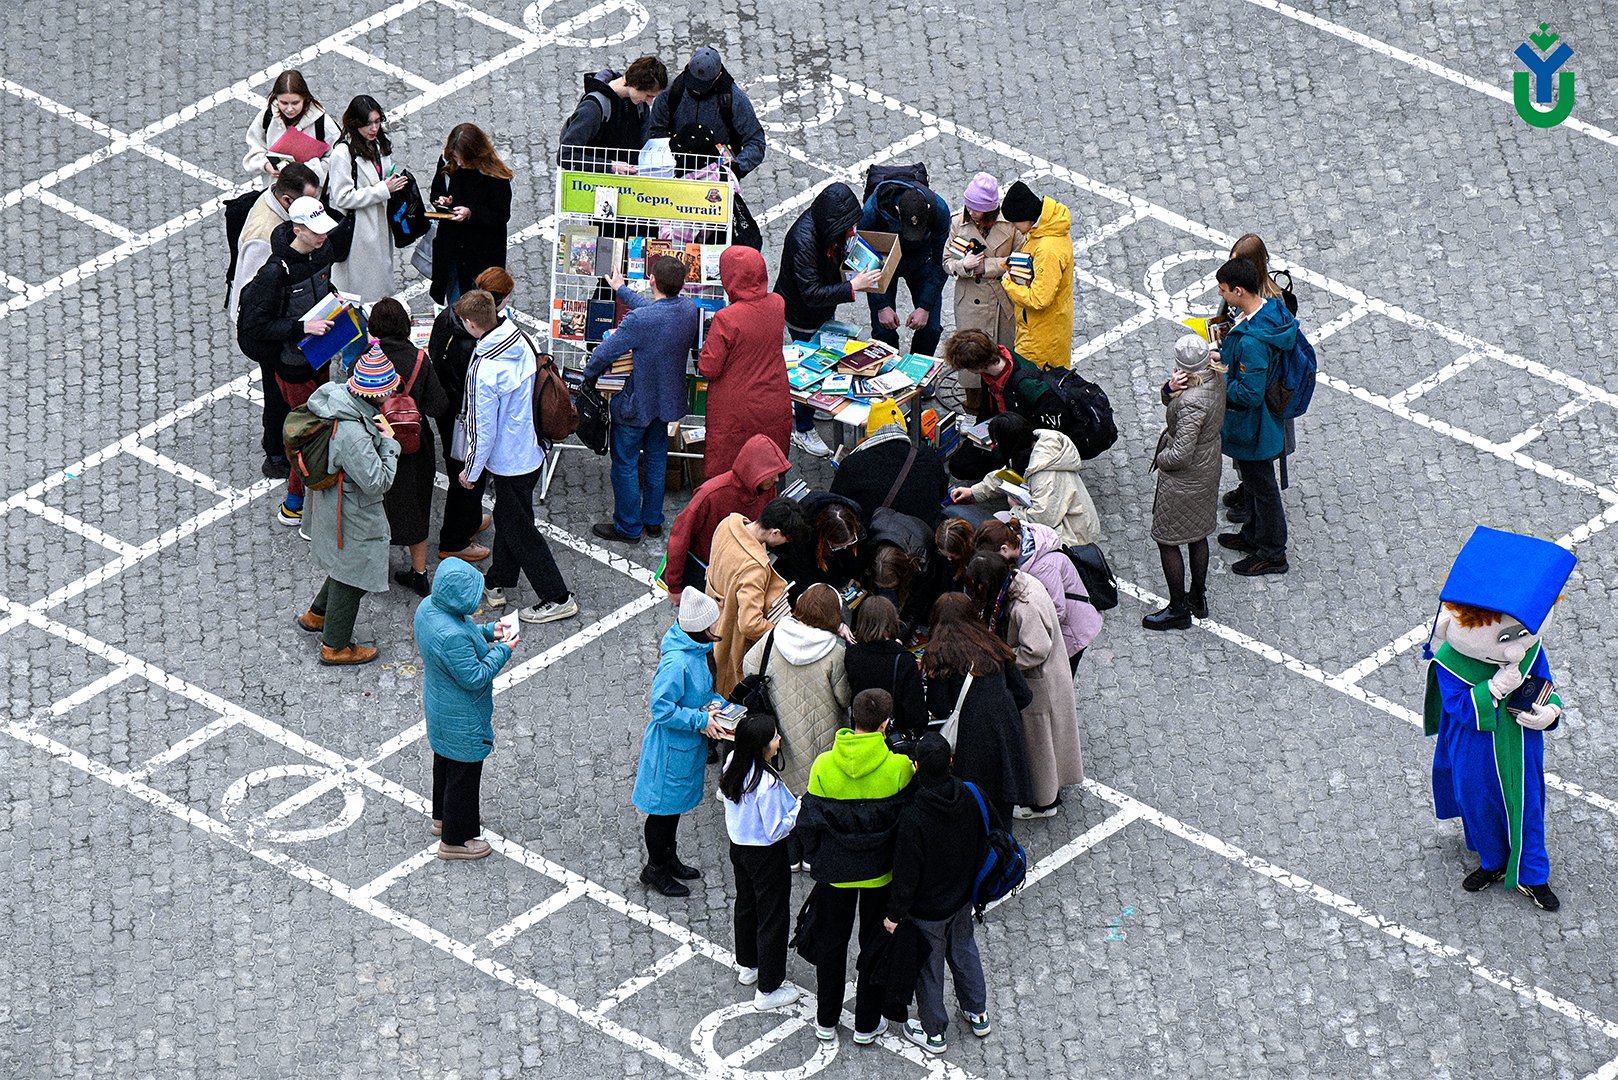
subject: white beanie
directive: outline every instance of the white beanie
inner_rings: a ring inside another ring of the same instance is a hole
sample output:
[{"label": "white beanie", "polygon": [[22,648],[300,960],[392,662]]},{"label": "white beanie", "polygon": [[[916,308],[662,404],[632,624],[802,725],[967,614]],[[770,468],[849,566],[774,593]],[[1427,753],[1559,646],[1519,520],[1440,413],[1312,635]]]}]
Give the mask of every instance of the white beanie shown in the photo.
[{"label": "white beanie", "polygon": [[702,590],[688,587],[682,591],[679,607],[678,624],[682,630],[690,635],[709,630],[719,619],[720,610],[716,601]]},{"label": "white beanie", "polygon": [[1177,341],[1175,347],[1176,366],[1181,370],[1192,373],[1202,370],[1209,361],[1209,346],[1200,335],[1193,333],[1182,335]]}]

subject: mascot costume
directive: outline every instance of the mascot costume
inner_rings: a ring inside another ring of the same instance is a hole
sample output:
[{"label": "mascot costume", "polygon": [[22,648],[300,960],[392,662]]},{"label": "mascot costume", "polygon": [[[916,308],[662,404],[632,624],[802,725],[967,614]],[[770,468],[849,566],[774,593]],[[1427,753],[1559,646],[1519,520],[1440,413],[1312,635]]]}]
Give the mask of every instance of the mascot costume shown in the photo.
[{"label": "mascot costume", "polygon": [[1549,885],[1550,866],[1545,840],[1544,732],[1557,726],[1562,709],[1541,638],[1577,559],[1571,552],[1544,540],[1479,526],[1460,551],[1440,594],[1441,605],[1425,655],[1432,661],[1427,670],[1424,716],[1426,736],[1436,736],[1432,781],[1437,818],[1461,818],[1467,848],[1479,855],[1481,863],[1461,884],[1473,893],[1499,882],[1530,897],[1542,910],[1556,911],[1561,904]]}]

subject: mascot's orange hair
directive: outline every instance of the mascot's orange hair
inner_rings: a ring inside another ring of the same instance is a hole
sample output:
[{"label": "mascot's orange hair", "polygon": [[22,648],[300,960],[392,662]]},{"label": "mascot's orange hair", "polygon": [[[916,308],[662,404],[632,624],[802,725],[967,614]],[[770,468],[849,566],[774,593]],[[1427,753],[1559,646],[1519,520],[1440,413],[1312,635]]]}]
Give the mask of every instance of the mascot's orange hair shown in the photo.
[{"label": "mascot's orange hair", "polygon": [[[1443,607],[1449,610],[1453,615],[1457,624],[1464,629],[1473,629],[1482,627],[1507,618],[1504,614],[1481,607],[1444,601]],[[1558,595],[1556,603],[1563,597]]]}]

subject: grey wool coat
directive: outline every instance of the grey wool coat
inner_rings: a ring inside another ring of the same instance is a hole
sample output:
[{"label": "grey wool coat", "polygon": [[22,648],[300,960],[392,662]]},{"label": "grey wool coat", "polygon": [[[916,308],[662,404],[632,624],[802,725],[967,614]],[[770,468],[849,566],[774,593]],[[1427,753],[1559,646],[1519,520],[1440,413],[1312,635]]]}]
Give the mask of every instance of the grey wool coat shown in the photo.
[{"label": "grey wool coat", "polygon": [[1166,425],[1159,438],[1152,466],[1158,473],[1151,529],[1152,539],[1160,545],[1179,546],[1205,539],[1216,530],[1218,494],[1222,464],[1221,433],[1226,407],[1224,374],[1209,369],[1201,386],[1190,386],[1166,403]]},{"label": "grey wool coat", "polygon": [[[315,416],[338,419],[329,454],[330,467],[343,473],[342,481],[324,490],[307,492],[305,514],[314,562],[332,579],[369,592],[385,592],[389,586],[390,533],[383,497],[394,481],[399,458],[399,444],[377,431],[374,422],[380,406],[350,393],[345,382],[319,386],[308,403]],[[338,541],[339,488],[341,492],[341,548]]]}]

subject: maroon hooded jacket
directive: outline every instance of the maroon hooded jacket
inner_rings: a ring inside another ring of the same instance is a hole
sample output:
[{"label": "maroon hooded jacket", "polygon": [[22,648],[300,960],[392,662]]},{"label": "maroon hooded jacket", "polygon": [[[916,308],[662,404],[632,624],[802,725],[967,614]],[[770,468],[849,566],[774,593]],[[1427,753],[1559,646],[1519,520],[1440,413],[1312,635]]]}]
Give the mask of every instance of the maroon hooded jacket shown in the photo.
[{"label": "maroon hooded jacket", "polygon": [[711,477],[698,488],[690,502],[676,517],[671,527],[663,578],[671,596],[683,589],[688,554],[693,555],[705,565],[709,561],[713,536],[720,523],[732,513],[739,513],[750,520],[756,520],[763,509],[777,494],[776,480],[790,468],[786,454],[767,436],[760,434],[749,438],[736,456],[733,469]]},{"label": "maroon hooded jacket", "polygon": [[754,435],[766,434],[786,455],[791,431],[789,386],[783,354],[785,328],[784,301],[780,295],[767,291],[767,270],[762,254],[751,248],[731,245],[720,256],[720,276],[730,302],[713,319],[698,364],[699,373],[709,380],[706,420],[705,476],[714,477],[732,468],[743,445]]}]

